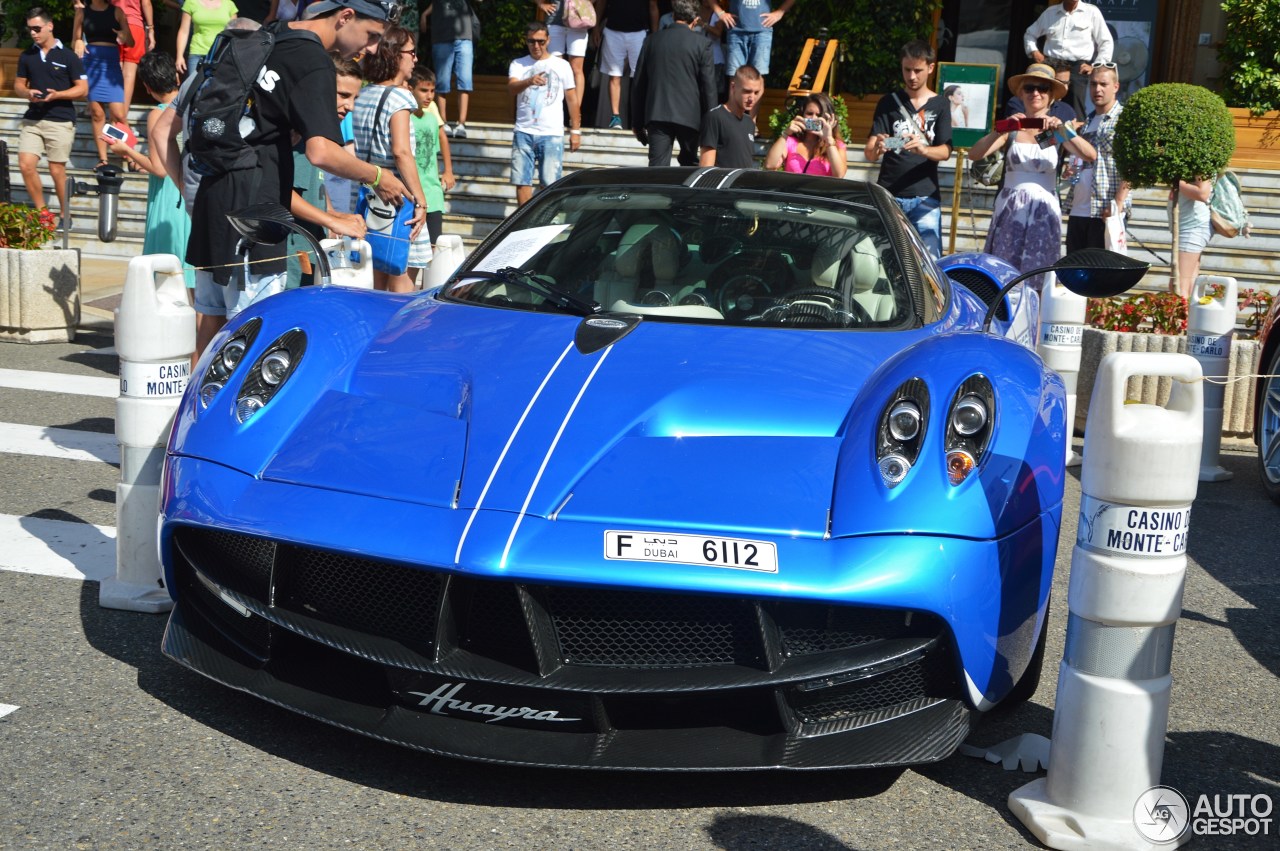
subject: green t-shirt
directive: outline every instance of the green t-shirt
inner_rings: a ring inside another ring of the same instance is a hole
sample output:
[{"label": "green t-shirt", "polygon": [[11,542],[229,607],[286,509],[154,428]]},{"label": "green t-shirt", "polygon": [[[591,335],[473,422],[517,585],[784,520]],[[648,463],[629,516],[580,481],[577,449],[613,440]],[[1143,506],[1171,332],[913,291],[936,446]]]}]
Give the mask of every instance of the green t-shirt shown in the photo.
[{"label": "green t-shirt", "polygon": [[437,159],[440,153],[439,138],[440,124],[436,117],[425,110],[421,116],[410,113],[412,126],[415,137],[415,155],[419,177],[425,196],[427,212],[444,212],[444,194],[440,179]]},{"label": "green t-shirt", "polygon": [[183,3],[182,11],[190,15],[192,19],[189,48],[190,55],[206,56],[216,36],[224,29],[228,21],[237,16],[238,12],[236,5],[232,0],[225,0],[216,8],[209,8],[198,0],[187,0]]}]

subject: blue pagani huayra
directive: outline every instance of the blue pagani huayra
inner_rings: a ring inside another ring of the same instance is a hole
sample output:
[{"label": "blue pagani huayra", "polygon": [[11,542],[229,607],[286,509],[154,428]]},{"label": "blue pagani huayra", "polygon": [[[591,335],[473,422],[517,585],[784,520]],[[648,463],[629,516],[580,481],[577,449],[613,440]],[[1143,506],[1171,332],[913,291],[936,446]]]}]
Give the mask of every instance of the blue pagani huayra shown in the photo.
[{"label": "blue pagani huayra", "polygon": [[1049,591],[1061,521],[1066,431],[1063,382],[1029,347],[1036,299],[1002,293],[1018,272],[994,257],[968,254],[933,263],[890,197],[874,184],[753,171],[658,169],[583,172],[559,182],[497,229],[439,291],[400,296],[335,287],[306,288],[271,298],[238,316],[205,352],[178,413],[166,457],[160,547],[175,604],[162,646],[167,656],[217,681],[346,729],[433,752],[495,762],[616,769],[822,768],[927,762],[951,755],[979,712],[1031,696],[1039,679]]}]

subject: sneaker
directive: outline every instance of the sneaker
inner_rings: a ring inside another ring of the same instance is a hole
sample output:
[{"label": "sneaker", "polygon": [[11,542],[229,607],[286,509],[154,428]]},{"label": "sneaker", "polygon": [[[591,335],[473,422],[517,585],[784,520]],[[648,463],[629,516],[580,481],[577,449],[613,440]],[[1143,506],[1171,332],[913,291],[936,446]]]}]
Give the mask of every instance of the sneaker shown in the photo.
[{"label": "sneaker", "polygon": [[618,114],[614,114],[611,119],[607,129],[623,129],[622,121]]},{"label": "sneaker", "polygon": [[452,134],[453,137],[457,139],[466,139],[468,134],[464,124],[459,123],[456,126]]},{"label": "sneaker", "polygon": [[446,122],[444,126],[444,130],[446,135],[450,136],[454,135],[456,125],[451,122]]}]

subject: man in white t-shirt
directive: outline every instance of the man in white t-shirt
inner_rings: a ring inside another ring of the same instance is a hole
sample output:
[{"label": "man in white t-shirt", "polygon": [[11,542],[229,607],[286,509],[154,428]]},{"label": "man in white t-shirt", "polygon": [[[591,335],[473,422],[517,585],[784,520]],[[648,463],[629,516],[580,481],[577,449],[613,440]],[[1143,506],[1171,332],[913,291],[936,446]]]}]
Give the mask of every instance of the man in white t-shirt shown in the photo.
[{"label": "man in white t-shirt", "polygon": [[564,142],[564,107],[567,102],[570,122],[570,150],[577,152],[581,142],[580,102],[571,66],[563,59],[548,53],[548,32],[545,23],[535,22],[528,25],[526,40],[530,54],[512,62],[509,67],[508,89],[516,98],[516,113],[512,159],[512,182],[516,185],[517,205],[524,205],[533,195],[532,185],[535,167],[544,188],[561,177]]}]

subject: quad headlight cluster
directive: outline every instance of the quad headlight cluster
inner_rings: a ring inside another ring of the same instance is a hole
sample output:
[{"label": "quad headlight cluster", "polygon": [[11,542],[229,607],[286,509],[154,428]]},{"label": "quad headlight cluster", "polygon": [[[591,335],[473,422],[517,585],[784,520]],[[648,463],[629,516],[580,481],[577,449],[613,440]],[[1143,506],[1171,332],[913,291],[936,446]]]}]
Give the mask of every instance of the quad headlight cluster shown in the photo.
[{"label": "quad headlight cluster", "polygon": [[[306,348],[306,335],[299,329],[293,329],[282,335],[269,345],[247,370],[243,370],[244,377],[235,400],[235,415],[238,421],[244,423],[265,406],[296,370]],[[202,378],[198,396],[201,408],[206,410],[239,371],[261,327],[260,319],[254,318],[247,322],[219,348]]]},{"label": "quad headlight cluster", "polygon": [[[886,487],[894,488],[904,480],[919,458],[925,440],[929,418],[929,391],[923,380],[914,377],[900,385],[882,412],[876,437],[877,465]],[[948,479],[953,486],[962,483],[978,465],[988,445],[992,429],[994,397],[990,382],[983,375],[973,375],[962,384],[952,400],[946,420],[944,443]]]}]

